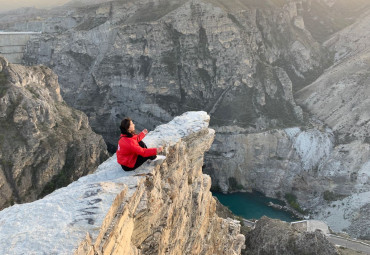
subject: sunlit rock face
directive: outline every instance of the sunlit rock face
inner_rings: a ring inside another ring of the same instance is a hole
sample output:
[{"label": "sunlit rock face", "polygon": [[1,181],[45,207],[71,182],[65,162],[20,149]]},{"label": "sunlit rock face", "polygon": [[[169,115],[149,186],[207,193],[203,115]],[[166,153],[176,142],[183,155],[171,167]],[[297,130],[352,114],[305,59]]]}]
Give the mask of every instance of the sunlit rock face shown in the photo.
[{"label": "sunlit rock face", "polygon": [[64,188],[58,190],[40,200],[31,203],[13,206],[0,212],[0,254],[44,253],[73,254],[166,254],[240,254],[245,238],[240,233],[240,222],[235,220],[219,218],[216,213],[216,202],[210,191],[211,181],[210,177],[202,173],[204,152],[208,150],[213,141],[215,132],[208,128],[210,117],[204,112],[188,112],[158,127],[143,139],[149,147],[165,146],[164,155],[159,155],[155,161],[148,162],[133,172],[124,172],[114,156],[100,165],[96,172],[83,177]]},{"label": "sunlit rock face", "polygon": [[27,67],[9,64],[6,59],[0,57],[0,190],[1,194],[0,201],[0,209],[15,203],[34,201],[38,197],[48,194],[56,188],[67,184],[81,176],[93,171],[98,165],[108,157],[106,146],[101,136],[94,133],[90,128],[87,116],[80,111],[68,107],[61,97],[57,76],[48,68],[44,66]]}]

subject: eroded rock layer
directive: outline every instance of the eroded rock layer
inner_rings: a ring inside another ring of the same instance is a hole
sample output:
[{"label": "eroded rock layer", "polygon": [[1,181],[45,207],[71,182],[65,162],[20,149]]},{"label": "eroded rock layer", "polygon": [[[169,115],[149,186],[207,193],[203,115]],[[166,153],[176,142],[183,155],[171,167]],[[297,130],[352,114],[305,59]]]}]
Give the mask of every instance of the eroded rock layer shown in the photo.
[{"label": "eroded rock layer", "polygon": [[101,136],[94,133],[90,128],[87,116],[80,111],[71,108],[66,105],[61,96],[57,76],[48,68],[44,66],[27,67],[9,64],[6,59],[0,57],[0,178],[0,209],[12,204],[32,201],[41,196],[48,194],[57,187],[65,186],[72,181],[92,171],[108,157],[106,146]]}]

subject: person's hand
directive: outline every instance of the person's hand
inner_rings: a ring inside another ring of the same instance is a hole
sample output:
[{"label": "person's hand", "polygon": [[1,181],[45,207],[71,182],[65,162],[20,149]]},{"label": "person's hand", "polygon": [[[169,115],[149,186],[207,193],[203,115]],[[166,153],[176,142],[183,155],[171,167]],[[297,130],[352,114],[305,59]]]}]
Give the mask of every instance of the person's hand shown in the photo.
[{"label": "person's hand", "polygon": [[146,130],[145,128],[142,132],[146,135],[148,132],[147,128]]},{"label": "person's hand", "polygon": [[163,147],[161,146],[157,148],[157,154],[163,151]]}]

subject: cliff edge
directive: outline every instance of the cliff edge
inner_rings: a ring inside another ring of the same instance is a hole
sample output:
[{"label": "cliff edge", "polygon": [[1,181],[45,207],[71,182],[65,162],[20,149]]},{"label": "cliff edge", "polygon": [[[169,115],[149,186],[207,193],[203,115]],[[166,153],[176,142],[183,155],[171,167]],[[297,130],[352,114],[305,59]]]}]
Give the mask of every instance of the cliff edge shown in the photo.
[{"label": "cliff edge", "polygon": [[240,233],[240,225],[238,221],[218,217],[216,213],[216,202],[210,191],[211,183],[210,177],[202,173],[204,152],[210,148],[215,134],[214,130],[208,128],[210,117],[204,112],[188,112],[168,123],[160,126],[146,136],[144,140],[149,147],[165,145],[165,156],[161,155],[154,161],[146,163],[134,172],[124,172],[117,163],[115,155],[99,166],[95,173],[83,177],[66,187],[58,190],[40,200],[27,204],[13,206],[0,212],[0,254],[38,253],[79,254],[240,254],[245,238]]}]

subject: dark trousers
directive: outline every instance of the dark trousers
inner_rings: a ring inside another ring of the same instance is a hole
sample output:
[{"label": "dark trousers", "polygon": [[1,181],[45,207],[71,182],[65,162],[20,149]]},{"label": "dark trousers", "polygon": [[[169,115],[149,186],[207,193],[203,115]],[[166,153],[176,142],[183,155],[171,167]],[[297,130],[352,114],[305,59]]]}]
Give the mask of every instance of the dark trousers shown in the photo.
[{"label": "dark trousers", "polygon": [[[139,155],[138,156],[136,162],[133,168],[132,168],[122,165],[121,166],[124,171],[132,171],[139,167],[140,166],[149,159],[153,160],[154,158],[155,160],[156,156],[147,157],[143,157]],[[139,142],[140,147],[145,148],[147,148],[146,144],[142,141]]]}]

